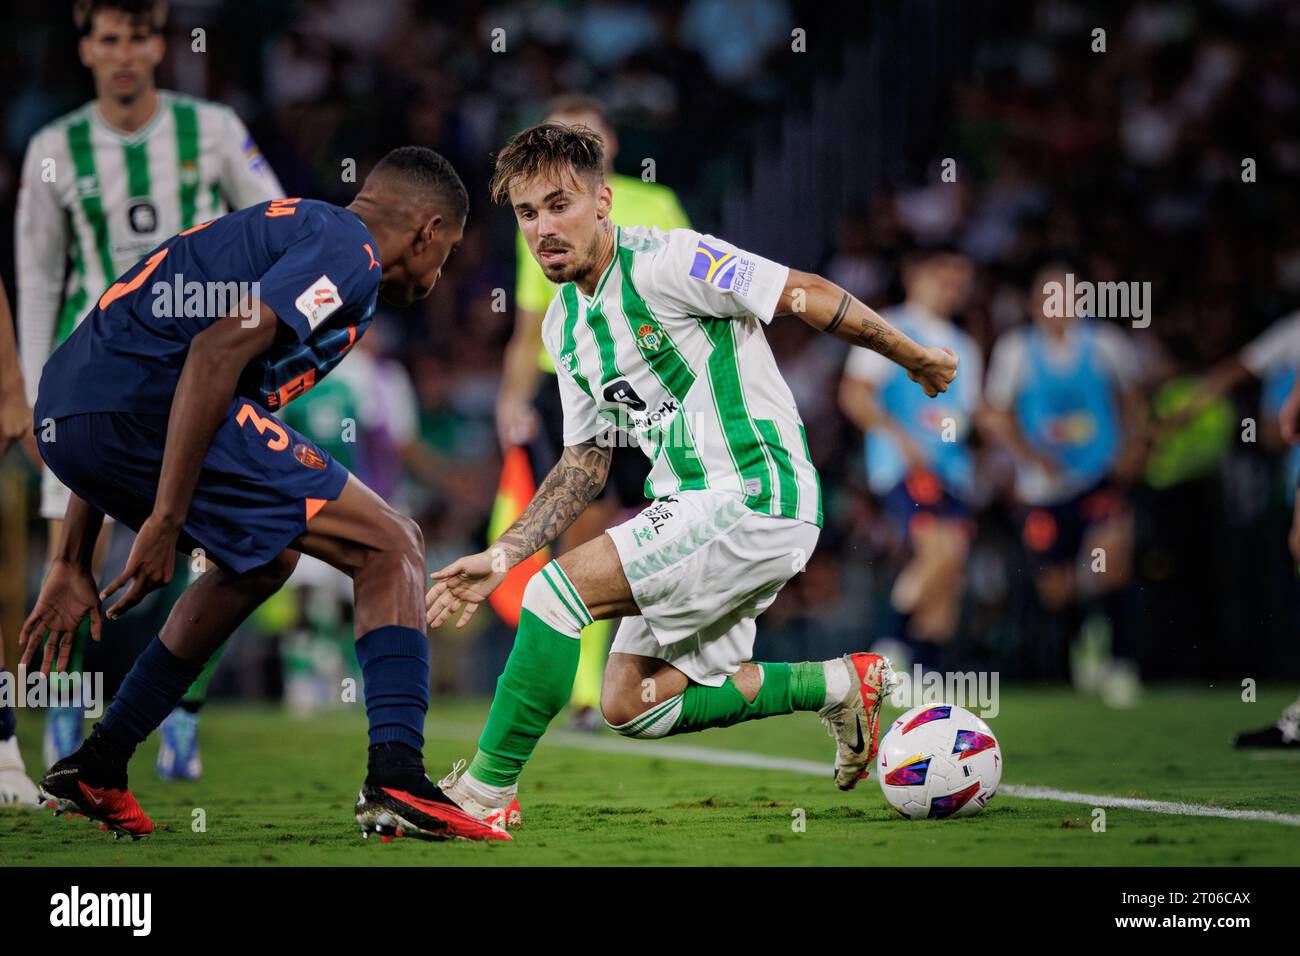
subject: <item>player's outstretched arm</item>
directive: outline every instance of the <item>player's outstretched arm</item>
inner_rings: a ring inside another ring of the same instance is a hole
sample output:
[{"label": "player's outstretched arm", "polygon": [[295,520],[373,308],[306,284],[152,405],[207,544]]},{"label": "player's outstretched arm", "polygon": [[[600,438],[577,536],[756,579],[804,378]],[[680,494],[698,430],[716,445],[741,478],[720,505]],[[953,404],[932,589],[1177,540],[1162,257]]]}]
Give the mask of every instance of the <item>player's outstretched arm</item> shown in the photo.
[{"label": "player's outstretched arm", "polygon": [[514,566],[555,541],[603,490],[608,474],[612,450],[593,439],[581,444],[566,447],[560,459],[547,475],[522,515],[485,551],[462,558],[431,575],[435,582],[426,595],[427,619],[431,626],[438,627],[463,604],[465,609],[456,626],[463,626]]},{"label": "player's outstretched arm", "polygon": [[20,666],[27,667],[43,635],[49,631],[41,671],[47,675],[55,662],[59,671],[66,669],[75,633],[82,620],[88,613],[92,639],[99,641],[101,634],[101,606],[91,568],[95,546],[105,515],[75,494],[71,494],[63,525],[62,536],[34,608],[24,623],[19,635],[19,644],[22,649]]},{"label": "player's outstretched arm", "polygon": [[956,354],[948,349],[921,346],[835,283],[814,274],[791,270],[775,311],[776,315],[795,315],[814,328],[857,346],[876,351],[903,367],[930,397],[946,390],[955,377],[958,362]]},{"label": "player's outstretched arm", "polygon": [[260,302],[257,321],[250,325],[238,312],[219,319],[192,340],[176,389],[170,412],[158,487],[153,511],[140,528],[123,572],[101,592],[101,600],[130,580],[128,592],[107,610],[108,618],[114,619],[137,604],[151,591],[171,581],[176,540],[185,521],[205,455],[235,393],[239,377],[248,362],[274,344],[278,318],[268,306]]}]

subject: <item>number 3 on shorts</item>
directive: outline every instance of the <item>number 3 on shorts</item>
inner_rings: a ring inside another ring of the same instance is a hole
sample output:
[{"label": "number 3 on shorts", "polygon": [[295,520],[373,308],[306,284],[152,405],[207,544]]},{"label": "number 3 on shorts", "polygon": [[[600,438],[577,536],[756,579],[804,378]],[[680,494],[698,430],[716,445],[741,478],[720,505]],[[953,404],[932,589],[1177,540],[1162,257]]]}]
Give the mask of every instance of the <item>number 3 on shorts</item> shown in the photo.
[{"label": "number 3 on shorts", "polygon": [[237,423],[242,427],[251,420],[259,435],[265,435],[269,429],[273,437],[267,440],[267,447],[271,450],[278,451],[286,449],[289,443],[287,434],[282,426],[272,418],[260,416],[251,404],[245,403],[240,408],[236,416]]}]

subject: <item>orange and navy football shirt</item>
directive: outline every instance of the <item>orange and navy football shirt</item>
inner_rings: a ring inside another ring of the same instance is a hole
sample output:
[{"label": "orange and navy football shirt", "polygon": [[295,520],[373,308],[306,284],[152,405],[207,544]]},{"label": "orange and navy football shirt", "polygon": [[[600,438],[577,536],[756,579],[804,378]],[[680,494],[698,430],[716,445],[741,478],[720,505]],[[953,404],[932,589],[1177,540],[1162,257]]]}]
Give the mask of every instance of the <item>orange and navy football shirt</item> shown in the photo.
[{"label": "orange and navy football shirt", "polygon": [[[375,241],[362,221],[349,210],[316,200],[280,199],[234,212],[180,233],[159,246],[105,291],[84,321],[45,364],[40,385],[42,412],[51,419],[89,412],[168,413],[191,341],[218,319],[236,312],[242,303],[258,300],[271,308],[282,325],[274,345],[244,368],[237,393],[278,409],[321,379],[337,364],[369,326],[376,304],[382,268],[375,255]],[[239,312],[258,322],[256,304]]]}]

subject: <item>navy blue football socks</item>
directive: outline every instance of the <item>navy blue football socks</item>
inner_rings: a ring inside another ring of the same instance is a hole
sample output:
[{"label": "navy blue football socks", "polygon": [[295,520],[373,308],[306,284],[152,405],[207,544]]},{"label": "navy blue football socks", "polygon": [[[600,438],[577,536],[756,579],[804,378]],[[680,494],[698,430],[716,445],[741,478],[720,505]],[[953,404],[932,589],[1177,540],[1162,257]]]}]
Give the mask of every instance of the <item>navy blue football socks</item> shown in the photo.
[{"label": "navy blue football socks", "polygon": [[100,731],[119,745],[132,750],[163,722],[203,669],[203,662],[184,661],[173,654],[156,636],[140,655],[122,683],[99,725]]},{"label": "navy blue football socks", "polygon": [[429,699],[429,655],[428,642],[422,630],[394,625],[378,628],[364,635],[356,642],[355,649],[362,671],[371,745],[398,743],[412,748],[418,756],[423,747],[423,727]]}]

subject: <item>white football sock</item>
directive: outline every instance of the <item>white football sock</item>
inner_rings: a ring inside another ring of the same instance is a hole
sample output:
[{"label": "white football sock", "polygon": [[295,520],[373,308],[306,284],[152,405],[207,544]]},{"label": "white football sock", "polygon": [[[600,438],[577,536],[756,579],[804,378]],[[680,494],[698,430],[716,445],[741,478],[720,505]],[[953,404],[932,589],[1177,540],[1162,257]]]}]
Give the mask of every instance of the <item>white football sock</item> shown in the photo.
[{"label": "white football sock", "polygon": [[459,784],[465,788],[472,797],[484,806],[495,809],[506,807],[515,797],[517,793],[517,785],[503,786],[496,786],[480,781],[467,771],[460,778]]},{"label": "white football sock", "polygon": [[848,694],[851,686],[849,670],[842,658],[837,658],[823,662],[826,688],[825,706],[842,702]]}]

